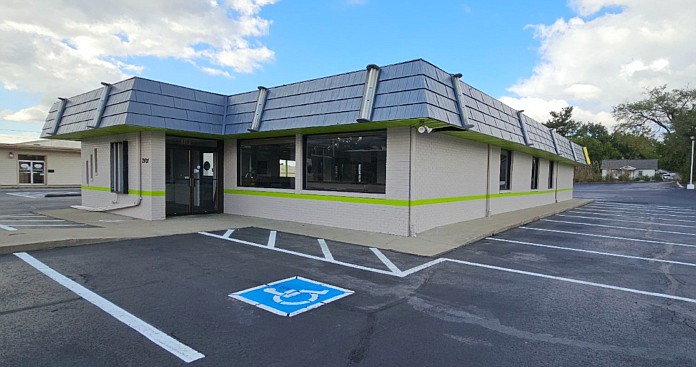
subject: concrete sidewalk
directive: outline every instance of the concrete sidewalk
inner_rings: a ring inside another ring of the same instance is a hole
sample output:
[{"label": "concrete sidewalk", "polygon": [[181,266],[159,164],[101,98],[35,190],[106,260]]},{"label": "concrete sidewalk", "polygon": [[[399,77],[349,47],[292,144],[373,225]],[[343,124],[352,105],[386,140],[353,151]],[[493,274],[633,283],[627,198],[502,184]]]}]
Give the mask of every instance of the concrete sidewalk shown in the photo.
[{"label": "concrete sidewalk", "polygon": [[225,214],[194,215],[170,218],[163,221],[149,221],[134,219],[108,213],[90,212],[70,208],[37,212],[40,214],[73,222],[86,224],[94,227],[57,229],[25,229],[9,232],[0,230],[0,254],[49,248],[82,245],[129,239],[143,238],[248,227],[256,227],[390,250],[424,256],[435,256],[494,234],[589,203],[590,200],[573,199],[559,203],[495,215],[490,217],[438,227],[419,234],[415,237],[406,237],[292,222]]}]

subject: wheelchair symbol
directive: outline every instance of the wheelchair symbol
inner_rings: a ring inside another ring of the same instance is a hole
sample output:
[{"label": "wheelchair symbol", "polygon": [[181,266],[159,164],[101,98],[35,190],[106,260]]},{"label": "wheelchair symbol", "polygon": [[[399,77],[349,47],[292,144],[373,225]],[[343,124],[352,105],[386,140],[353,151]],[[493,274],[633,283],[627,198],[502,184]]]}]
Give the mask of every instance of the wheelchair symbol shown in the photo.
[{"label": "wheelchair symbol", "polygon": [[[287,290],[283,292],[279,292],[274,288],[267,288],[263,290],[265,293],[274,294],[273,300],[277,303],[283,305],[292,306],[296,306],[316,302],[319,297],[319,295],[323,295],[327,294],[329,290],[316,291],[308,290],[301,290],[299,291],[292,289]],[[288,301],[285,299],[290,299],[297,296],[304,295],[309,295],[309,298],[301,301]]]}]

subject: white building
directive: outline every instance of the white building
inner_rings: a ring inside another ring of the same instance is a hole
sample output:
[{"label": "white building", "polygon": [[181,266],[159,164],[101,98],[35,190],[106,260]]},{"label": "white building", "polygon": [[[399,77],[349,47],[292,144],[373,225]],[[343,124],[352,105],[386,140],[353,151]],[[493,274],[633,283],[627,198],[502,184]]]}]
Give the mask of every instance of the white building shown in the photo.
[{"label": "white building", "polygon": [[0,187],[62,187],[79,186],[81,177],[80,146],[79,142],[52,140],[39,140],[12,144],[0,143]]},{"label": "white building", "polygon": [[642,178],[650,178],[654,177],[658,169],[658,159],[632,160],[622,159],[620,160],[604,160],[601,165],[602,173],[602,177],[606,177],[610,175],[614,178],[618,178],[623,175],[629,179]]},{"label": "white building", "polygon": [[221,212],[409,236],[438,226],[571,199],[573,184],[573,166],[587,163],[583,149],[535,121],[461,81],[422,59],[381,67],[371,65],[364,70],[228,96],[137,78],[121,81],[53,104],[42,133],[44,137],[82,141],[82,205],[134,217],[157,221],[170,215]]}]

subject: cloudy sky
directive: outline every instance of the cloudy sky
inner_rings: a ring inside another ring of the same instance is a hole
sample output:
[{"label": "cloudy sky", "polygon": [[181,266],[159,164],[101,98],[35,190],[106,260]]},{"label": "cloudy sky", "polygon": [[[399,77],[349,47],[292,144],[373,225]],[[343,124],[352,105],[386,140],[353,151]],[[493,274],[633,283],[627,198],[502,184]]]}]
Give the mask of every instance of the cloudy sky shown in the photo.
[{"label": "cloudy sky", "polygon": [[0,4],[0,95],[0,143],[36,139],[49,107],[56,99],[98,88],[101,81],[115,82],[134,75],[225,94],[254,90],[259,85],[272,86],[359,69],[370,63],[384,65],[422,57],[451,73],[462,72],[464,80],[542,122],[548,119],[548,112],[573,104],[577,119],[612,124],[611,106],[640,97],[645,88],[666,84],[671,88],[696,87],[696,24],[696,3],[692,0],[623,0],[513,1],[287,0],[175,0],[61,1],[4,0]]}]

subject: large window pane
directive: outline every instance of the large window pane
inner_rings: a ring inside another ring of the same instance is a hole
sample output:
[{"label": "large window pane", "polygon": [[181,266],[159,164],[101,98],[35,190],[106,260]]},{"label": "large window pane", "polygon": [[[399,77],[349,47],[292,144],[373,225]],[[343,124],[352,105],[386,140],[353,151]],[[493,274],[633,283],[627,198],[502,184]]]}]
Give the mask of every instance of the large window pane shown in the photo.
[{"label": "large window pane", "polygon": [[539,177],[539,158],[537,157],[533,157],[532,159],[531,180],[531,189],[535,190],[538,189]]},{"label": "large window pane", "polygon": [[511,184],[510,180],[511,166],[512,156],[512,152],[508,150],[501,150],[500,163],[499,190],[510,190]]},{"label": "large window pane", "polygon": [[365,133],[312,136],[306,137],[305,152],[305,189],[317,190],[371,193],[385,193],[386,173],[387,136],[386,131]]},{"label": "large window pane", "polygon": [[295,174],[296,170],[295,149],[295,141],[293,137],[289,139],[255,140],[245,140],[239,141],[238,186],[247,187],[279,188],[292,189],[295,187]]}]

